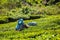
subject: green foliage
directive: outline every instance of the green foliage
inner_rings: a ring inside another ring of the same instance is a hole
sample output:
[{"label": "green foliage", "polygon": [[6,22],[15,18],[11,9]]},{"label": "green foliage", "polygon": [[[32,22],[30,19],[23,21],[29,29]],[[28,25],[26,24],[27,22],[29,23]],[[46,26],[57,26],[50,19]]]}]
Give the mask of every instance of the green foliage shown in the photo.
[{"label": "green foliage", "polygon": [[[5,39],[10,40],[48,40],[46,39],[51,40],[57,40],[55,39],[60,40],[59,36],[60,38],[59,34],[60,36],[59,32],[60,34],[60,25],[56,23],[58,23],[58,20],[60,20],[60,15],[53,15],[55,16],[51,15],[53,16],[48,16],[44,18],[41,18],[33,20],[27,20],[23,22],[28,23],[33,21],[36,21],[38,25],[36,26],[31,26],[30,28],[22,30],[23,31],[17,31],[16,32],[15,27],[17,23],[18,22],[12,22],[4,24],[0,24],[0,39],[3,40],[7,40]],[[56,20],[57,20],[57,21],[56,22]]]},{"label": "green foliage", "polygon": [[59,1],[56,5],[60,8],[60,3]]},{"label": "green foliage", "polygon": [[60,2],[56,2],[56,5],[51,5],[57,0],[50,0],[46,3],[50,6],[46,6],[42,4],[42,1],[44,0],[0,0],[0,23],[5,22],[9,22],[10,19],[15,19],[11,21],[13,21],[16,20],[20,18],[31,18],[29,17],[36,18],[42,16],[42,17],[38,19],[28,20],[24,21],[26,24],[30,22],[36,21],[37,22],[37,26],[31,26],[30,28],[22,30],[23,31],[16,31],[15,28],[16,24],[17,26],[17,22],[12,22],[4,24],[0,24],[0,40],[60,40],[60,35],[59,37],[60,33]]},{"label": "green foliage", "polygon": [[22,10],[23,14],[28,14],[30,10],[28,9],[30,8],[23,8]]},{"label": "green foliage", "polygon": [[53,2],[56,0],[49,0],[48,4],[50,5],[54,3]]},{"label": "green foliage", "polygon": [[55,15],[60,14],[60,9],[56,6],[48,6],[46,7],[40,11],[44,14],[43,15],[45,14],[50,15]]},{"label": "green foliage", "polygon": [[8,2],[8,0],[0,0],[0,5],[2,5]]}]

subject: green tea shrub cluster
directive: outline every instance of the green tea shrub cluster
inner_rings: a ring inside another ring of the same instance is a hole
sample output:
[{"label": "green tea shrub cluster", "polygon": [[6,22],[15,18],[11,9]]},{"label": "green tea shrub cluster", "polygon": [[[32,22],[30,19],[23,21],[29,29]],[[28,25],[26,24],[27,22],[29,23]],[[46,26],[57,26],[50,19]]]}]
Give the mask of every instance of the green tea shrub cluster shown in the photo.
[{"label": "green tea shrub cluster", "polygon": [[[56,3],[56,5],[50,5],[50,6],[46,6],[42,4],[42,2],[43,0],[2,0],[0,1],[0,20],[4,21],[4,20],[8,20],[10,18],[15,20],[15,19],[18,19],[22,17],[22,18],[29,18],[30,16],[33,16],[34,17],[34,14],[35,16],[38,15],[38,16],[41,16],[42,15],[44,17],[45,15],[56,15],[56,14],[60,14],[60,8],[59,8],[60,6],[59,5],[60,5],[59,1],[58,3]],[[49,3],[54,2],[55,0],[50,0],[48,1]],[[4,18],[2,18],[3,16]],[[5,17],[5,16],[7,16]],[[22,16],[21,16],[22,15]],[[2,19],[3,19],[3,20]]]},{"label": "green tea shrub cluster", "polygon": [[[59,36],[60,38],[59,34],[60,36],[60,24],[57,23],[59,22],[55,20],[60,20],[60,16],[58,15],[51,15],[53,16],[48,16],[44,18],[42,18],[31,20],[27,20],[23,22],[28,23],[33,21],[36,21],[38,25],[36,26],[31,26],[30,28],[22,30],[23,31],[15,31],[15,27],[17,23],[18,22],[12,22],[4,24],[0,24],[0,39],[3,40],[7,39],[8,40],[12,40],[10,39],[15,40],[20,40],[18,39],[23,40],[41,40],[39,39],[44,40],[48,40],[46,39],[51,40],[60,40]],[[44,19],[44,20],[43,21],[43,19]]]},{"label": "green tea shrub cluster", "polygon": [[60,9],[56,6],[48,6],[44,8],[40,11],[44,14],[51,15],[55,15],[60,14]]}]

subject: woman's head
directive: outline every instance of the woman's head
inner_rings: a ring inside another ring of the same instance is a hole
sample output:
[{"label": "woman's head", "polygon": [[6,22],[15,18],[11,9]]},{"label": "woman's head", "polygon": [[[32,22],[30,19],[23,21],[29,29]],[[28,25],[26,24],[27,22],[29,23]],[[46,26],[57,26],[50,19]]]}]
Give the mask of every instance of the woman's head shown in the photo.
[{"label": "woman's head", "polygon": [[23,23],[23,19],[19,19],[18,22],[18,24],[22,24]]}]

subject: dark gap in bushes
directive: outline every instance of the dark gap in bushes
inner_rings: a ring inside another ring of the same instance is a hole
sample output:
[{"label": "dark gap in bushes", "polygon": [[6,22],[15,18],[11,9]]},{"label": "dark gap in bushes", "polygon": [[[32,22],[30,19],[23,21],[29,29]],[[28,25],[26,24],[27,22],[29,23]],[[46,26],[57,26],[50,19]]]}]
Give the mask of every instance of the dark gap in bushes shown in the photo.
[{"label": "dark gap in bushes", "polygon": [[39,4],[37,3],[39,2],[35,1],[36,4]]},{"label": "dark gap in bushes", "polygon": [[7,23],[7,21],[0,20],[0,24]]},{"label": "dark gap in bushes", "polygon": [[14,22],[21,18],[24,20],[28,20],[37,19],[41,17],[42,16],[31,16],[28,18],[21,17],[19,18],[7,18],[7,20],[5,22],[4,20],[0,20],[0,24],[2,24],[10,22]]},{"label": "dark gap in bushes", "polygon": [[40,16],[30,16],[30,19],[36,19],[40,18]]},{"label": "dark gap in bushes", "polygon": [[60,19],[59,19],[55,21],[53,21],[53,22],[59,25],[60,25]]},{"label": "dark gap in bushes", "polygon": [[58,2],[60,2],[60,0],[56,0],[52,3],[55,4]]},{"label": "dark gap in bushes", "polygon": [[32,5],[32,4],[28,2],[27,2],[31,7]]},{"label": "dark gap in bushes", "polygon": [[49,0],[45,0],[48,2],[49,2]]},{"label": "dark gap in bushes", "polygon": [[21,2],[16,2],[16,7],[20,8],[21,7],[22,7],[20,3]]},{"label": "dark gap in bushes", "polygon": [[17,20],[17,19],[12,18],[8,18],[9,22],[13,22]]}]

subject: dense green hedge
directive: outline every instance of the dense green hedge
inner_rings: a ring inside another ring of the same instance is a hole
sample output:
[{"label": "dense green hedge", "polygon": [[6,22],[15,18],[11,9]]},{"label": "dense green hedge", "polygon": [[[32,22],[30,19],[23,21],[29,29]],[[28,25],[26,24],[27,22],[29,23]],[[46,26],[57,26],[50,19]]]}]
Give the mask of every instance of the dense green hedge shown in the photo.
[{"label": "dense green hedge", "polygon": [[[1,0],[0,3],[0,23],[7,22],[9,22],[13,20],[14,21],[18,20],[20,18],[26,19],[30,19],[39,18],[41,16],[31,16],[34,15],[41,15],[42,13],[43,17],[45,15],[55,15],[60,14],[60,2],[57,1],[58,3],[55,4],[57,5],[51,5],[50,7],[50,2],[51,3],[55,2],[57,0],[50,0],[46,3],[49,4],[49,6],[46,6],[42,4],[43,0]],[[48,0],[46,0],[46,1],[47,1]],[[45,1],[44,0],[44,2],[45,2]],[[5,18],[5,16],[6,16],[6,17]]]}]

